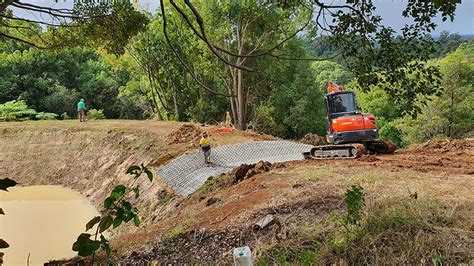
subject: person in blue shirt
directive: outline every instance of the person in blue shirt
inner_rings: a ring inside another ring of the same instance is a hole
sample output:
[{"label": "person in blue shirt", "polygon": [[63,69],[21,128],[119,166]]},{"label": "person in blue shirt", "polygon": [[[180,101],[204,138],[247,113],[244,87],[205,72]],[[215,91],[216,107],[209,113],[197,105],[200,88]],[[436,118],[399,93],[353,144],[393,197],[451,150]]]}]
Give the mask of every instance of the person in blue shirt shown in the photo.
[{"label": "person in blue shirt", "polygon": [[85,122],[85,112],[86,108],[84,100],[85,99],[81,99],[77,104],[77,108],[78,116],[80,120],[80,122]]}]

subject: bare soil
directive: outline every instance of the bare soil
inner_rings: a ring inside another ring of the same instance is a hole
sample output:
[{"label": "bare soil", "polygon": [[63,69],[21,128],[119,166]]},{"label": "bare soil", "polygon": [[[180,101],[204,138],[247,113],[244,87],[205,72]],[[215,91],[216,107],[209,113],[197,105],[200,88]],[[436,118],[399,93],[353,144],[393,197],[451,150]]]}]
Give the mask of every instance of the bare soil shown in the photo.
[{"label": "bare soil", "polygon": [[[38,185],[62,185],[80,192],[90,200],[95,207],[100,207],[105,198],[117,184],[127,184],[133,180],[125,174],[126,169],[132,164],[143,164],[151,168],[155,173],[155,167],[168,161],[190,150],[195,148],[192,143],[182,142],[167,144],[171,132],[177,132],[185,124],[176,122],[163,122],[120,120],[110,120],[88,121],[84,123],[72,121],[37,121],[0,123],[0,176],[13,178],[23,186]],[[173,195],[165,183],[158,178],[151,184],[145,178],[141,185],[142,195],[141,200],[138,204],[142,211],[145,223],[151,222],[149,213],[154,211],[158,201],[163,197],[163,192]],[[220,133],[209,133],[216,146],[246,141],[268,139],[272,137],[246,132],[234,132],[230,134]],[[187,123],[194,129],[212,131],[213,127],[202,127]]]},{"label": "bare soil", "polygon": [[[447,140],[423,145],[399,151],[392,155],[375,156],[377,155],[364,156],[355,160],[329,160],[288,162],[275,169],[235,182],[235,175],[222,176],[213,182],[213,186],[200,190],[188,198],[180,201],[174,211],[157,223],[135,233],[133,238],[142,240],[137,242],[127,238],[126,243],[134,243],[123,248],[124,254],[132,254],[124,257],[124,261],[131,262],[156,260],[174,262],[186,262],[199,261],[231,263],[232,248],[243,245],[250,245],[255,252],[254,256],[259,257],[259,248],[272,245],[289,237],[290,228],[306,223],[324,219],[332,212],[340,213],[344,210],[343,192],[353,184],[361,184],[365,189],[369,204],[388,197],[404,197],[408,199],[414,195],[421,199],[437,199],[449,206],[465,207],[472,211],[474,204],[474,140]],[[278,222],[261,231],[253,231],[253,225],[267,214],[275,214]],[[149,251],[138,252],[141,241],[151,236],[152,240],[147,245]],[[210,198],[219,200],[211,205],[205,204]],[[474,233],[474,223],[469,229]]]},{"label": "bare soil", "polygon": [[[474,221],[474,140],[437,140],[398,151],[391,155],[371,155],[352,160],[322,160],[286,162],[275,167],[270,166],[235,183],[235,175],[225,175],[213,178],[201,189],[186,198],[173,195],[171,199],[166,195],[171,193],[159,179],[151,185],[142,183],[145,196],[139,207],[145,224],[138,229],[125,232],[111,242],[116,250],[116,258],[131,263],[158,260],[162,262],[204,262],[231,263],[233,247],[248,245],[252,248],[253,256],[258,257],[264,249],[291,238],[294,227],[326,219],[333,213],[343,213],[345,207],[343,196],[346,189],[355,184],[359,184],[364,187],[368,207],[384,199],[394,197],[410,199],[415,195],[418,199],[439,201],[456,210],[465,210],[466,220]],[[142,163],[153,166],[167,161],[193,148],[188,142],[167,145],[167,135],[181,127],[181,123],[122,121],[100,121],[91,123],[60,122],[0,123],[0,174],[15,179],[24,185],[45,184],[59,184],[80,191],[98,207],[114,185],[128,180],[123,171],[130,165]],[[256,140],[271,139],[272,137],[237,131],[223,131],[206,129],[217,145]],[[255,230],[253,225],[268,214],[275,215],[275,221],[262,230]],[[470,243],[474,230],[474,222],[463,224],[462,232],[466,232],[466,243]]]}]

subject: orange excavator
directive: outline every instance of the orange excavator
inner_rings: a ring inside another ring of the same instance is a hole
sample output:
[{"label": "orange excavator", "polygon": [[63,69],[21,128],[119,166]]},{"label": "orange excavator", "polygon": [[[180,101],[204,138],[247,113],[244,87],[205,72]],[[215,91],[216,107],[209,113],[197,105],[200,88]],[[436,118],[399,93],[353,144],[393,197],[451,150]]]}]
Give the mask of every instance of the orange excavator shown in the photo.
[{"label": "orange excavator", "polygon": [[328,83],[328,93],[325,97],[325,101],[328,126],[326,140],[329,144],[313,147],[310,151],[303,154],[307,159],[347,158],[357,158],[364,154],[388,154],[393,153],[396,149],[395,144],[389,141],[378,140],[378,129],[375,120],[375,116],[371,114],[364,114],[359,111],[357,107],[355,95],[354,91],[345,91],[342,87],[330,81]]}]

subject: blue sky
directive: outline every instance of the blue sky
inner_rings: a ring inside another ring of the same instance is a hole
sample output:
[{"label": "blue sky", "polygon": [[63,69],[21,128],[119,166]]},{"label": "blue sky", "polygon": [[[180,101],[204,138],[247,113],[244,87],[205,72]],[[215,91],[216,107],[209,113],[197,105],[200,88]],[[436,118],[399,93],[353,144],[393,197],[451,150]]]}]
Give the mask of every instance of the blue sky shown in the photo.
[{"label": "blue sky", "polygon": [[[437,29],[431,35],[438,35],[441,31],[446,30],[452,33],[469,34],[474,34],[474,0],[462,0],[462,3],[457,7],[456,11],[455,20],[452,22],[448,21],[442,22],[439,16],[435,21],[438,25]],[[381,15],[385,25],[391,26],[396,30],[400,29],[408,20],[402,17],[402,9],[406,6],[407,0],[373,0],[377,7],[377,13]],[[72,0],[60,0],[56,3],[52,0],[25,0],[22,2],[37,4],[44,6],[67,8],[72,6],[73,2]],[[141,4],[149,11],[154,12],[158,6],[158,0],[140,0]],[[32,13],[21,13],[17,10],[14,10],[15,14],[22,17],[26,15],[27,18],[38,20],[47,20],[47,16],[42,18]],[[325,0],[324,2],[337,4],[346,2],[341,0]]]}]

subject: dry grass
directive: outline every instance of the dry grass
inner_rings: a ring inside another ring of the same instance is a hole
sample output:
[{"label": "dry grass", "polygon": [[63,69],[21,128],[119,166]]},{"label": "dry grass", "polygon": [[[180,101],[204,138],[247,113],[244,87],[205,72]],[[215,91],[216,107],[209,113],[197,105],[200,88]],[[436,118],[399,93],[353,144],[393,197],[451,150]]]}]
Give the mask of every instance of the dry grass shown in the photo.
[{"label": "dry grass", "polygon": [[258,261],[257,265],[272,263],[321,264],[377,265],[384,264],[399,265],[430,264],[434,265],[468,263],[474,258],[474,234],[472,222],[474,215],[474,207],[470,206],[460,206],[455,209],[444,205],[436,201],[420,200],[409,200],[402,198],[389,198],[375,203],[367,207],[365,215],[359,226],[343,227],[336,215],[330,215],[326,220],[300,224],[292,229],[293,235],[290,239],[282,242],[266,250]]}]

